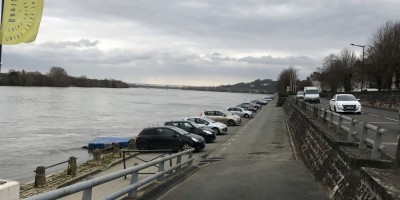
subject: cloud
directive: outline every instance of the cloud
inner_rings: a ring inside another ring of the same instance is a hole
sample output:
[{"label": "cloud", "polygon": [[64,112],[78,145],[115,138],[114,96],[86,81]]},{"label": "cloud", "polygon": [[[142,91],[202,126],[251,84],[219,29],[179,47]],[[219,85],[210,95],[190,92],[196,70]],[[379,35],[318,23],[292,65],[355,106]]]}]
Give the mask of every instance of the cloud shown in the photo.
[{"label": "cloud", "polygon": [[3,46],[3,69],[22,69],[36,71],[47,71],[52,66],[61,66],[71,74],[97,78],[114,78],[129,82],[164,83],[205,85],[210,84],[230,84],[238,82],[248,82],[260,78],[276,79],[281,71],[290,66],[300,69],[300,78],[304,79],[322,63],[323,58],[331,53],[337,53],[344,48],[349,48],[359,53],[360,49],[351,47],[350,43],[366,43],[374,31],[387,20],[395,20],[400,18],[398,9],[400,2],[392,0],[313,1],[309,0],[285,1],[272,0],[264,1],[218,0],[190,1],[142,1],[120,0],[116,2],[101,0],[58,0],[46,2],[37,40],[33,43],[10,46]]}]

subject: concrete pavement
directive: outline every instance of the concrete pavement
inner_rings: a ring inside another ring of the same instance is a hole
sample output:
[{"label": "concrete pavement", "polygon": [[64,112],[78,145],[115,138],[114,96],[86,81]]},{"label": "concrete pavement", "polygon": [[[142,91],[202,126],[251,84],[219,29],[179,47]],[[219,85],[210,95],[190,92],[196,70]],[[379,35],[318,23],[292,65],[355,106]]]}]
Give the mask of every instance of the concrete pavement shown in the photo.
[{"label": "concrete pavement", "polygon": [[283,112],[281,108],[275,106],[273,101],[259,112],[254,119],[243,125],[224,142],[214,149],[207,157],[200,161],[200,169],[194,174],[177,185],[159,198],[159,200],[173,200],[182,199],[201,200],[205,199],[209,200],[218,199],[292,199],[328,199],[328,195],[313,179],[304,166],[295,160],[288,136],[287,129],[284,121]]}]

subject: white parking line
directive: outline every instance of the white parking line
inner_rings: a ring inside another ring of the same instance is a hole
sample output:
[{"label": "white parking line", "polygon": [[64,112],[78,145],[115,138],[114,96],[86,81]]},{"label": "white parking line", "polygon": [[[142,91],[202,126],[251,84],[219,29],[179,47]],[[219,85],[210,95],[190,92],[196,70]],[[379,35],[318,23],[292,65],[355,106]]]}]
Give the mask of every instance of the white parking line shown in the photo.
[{"label": "white parking line", "polygon": [[399,120],[394,119],[390,118],[384,117],[384,119],[390,120],[398,122]]},{"label": "white parking line", "polygon": [[223,143],[225,144],[221,144],[224,145],[231,145],[231,143]]},{"label": "white parking line", "polygon": [[385,145],[393,145],[395,146],[399,143],[392,143],[386,142],[388,143],[383,142],[380,144]]},{"label": "white parking line", "polygon": [[381,116],[373,114],[368,114],[368,115],[376,117],[381,117]]}]

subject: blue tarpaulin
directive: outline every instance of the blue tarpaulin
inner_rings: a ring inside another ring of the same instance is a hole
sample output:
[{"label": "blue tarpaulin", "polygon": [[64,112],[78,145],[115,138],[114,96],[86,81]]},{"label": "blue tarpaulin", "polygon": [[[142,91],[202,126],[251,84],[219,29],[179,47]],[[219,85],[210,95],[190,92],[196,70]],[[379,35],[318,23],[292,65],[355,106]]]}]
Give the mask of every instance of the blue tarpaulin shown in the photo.
[{"label": "blue tarpaulin", "polygon": [[96,138],[88,144],[88,149],[91,150],[98,148],[99,149],[103,149],[106,147],[112,146],[110,145],[113,143],[118,143],[120,146],[120,148],[124,148],[128,147],[129,142],[130,138],[118,137],[98,137]]}]

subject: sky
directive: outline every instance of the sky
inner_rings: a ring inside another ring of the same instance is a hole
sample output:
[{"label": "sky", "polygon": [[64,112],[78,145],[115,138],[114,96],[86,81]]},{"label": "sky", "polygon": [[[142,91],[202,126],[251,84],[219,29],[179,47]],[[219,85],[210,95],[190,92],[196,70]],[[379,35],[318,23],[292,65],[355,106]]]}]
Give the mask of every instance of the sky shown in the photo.
[{"label": "sky", "polygon": [[213,86],[249,82],[259,79],[268,79],[277,80],[281,71],[290,67],[298,69],[298,79],[304,79],[322,65],[323,59],[330,54],[338,54],[345,48],[355,51],[356,55],[361,55],[362,48],[350,46],[351,43],[365,45],[378,28],[388,21],[396,21],[400,19],[400,0],[236,0],[120,0],[116,1],[104,0],[45,0],[42,19],[37,37],[35,42],[15,45],[3,45],[2,64],[2,72],[13,70],[38,71],[46,74],[52,66],[63,67],[71,77],[84,75],[89,78],[102,79],[115,79],[130,83],[139,83],[198,86]]}]

